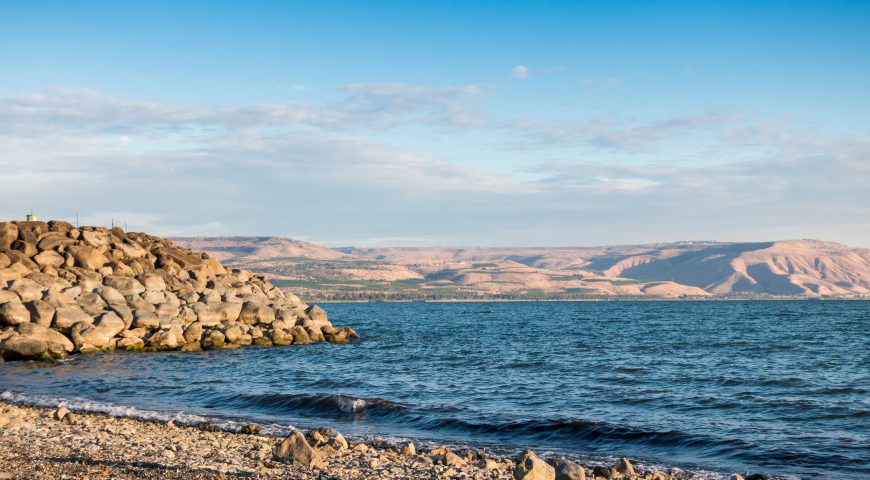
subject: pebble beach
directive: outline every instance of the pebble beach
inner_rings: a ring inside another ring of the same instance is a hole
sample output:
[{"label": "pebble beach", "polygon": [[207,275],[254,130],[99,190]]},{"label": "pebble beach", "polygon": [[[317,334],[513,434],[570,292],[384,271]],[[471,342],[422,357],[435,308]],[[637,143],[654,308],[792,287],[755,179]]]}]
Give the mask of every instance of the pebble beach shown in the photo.
[{"label": "pebble beach", "polygon": [[588,478],[662,480],[691,478],[691,472],[644,471],[624,458],[611,467],[585,468],[562,459],[543,459],[528,451],[516,458],[493,456],[481,450],[452,451],[444,447],[419,452],[412,443],[396,444],[378,440],[357,443],[328,428],[293,432],[286,438],[260,434],[257,424],[245,425],[239,432],[221,431],[209,424],[183,425],[90,413],[74,413],[61,406],[57,409],[0,403],[0,479],[209,479],[240,478],[317,480],[394,479],[524,479],[561,479],[574,480]]}]

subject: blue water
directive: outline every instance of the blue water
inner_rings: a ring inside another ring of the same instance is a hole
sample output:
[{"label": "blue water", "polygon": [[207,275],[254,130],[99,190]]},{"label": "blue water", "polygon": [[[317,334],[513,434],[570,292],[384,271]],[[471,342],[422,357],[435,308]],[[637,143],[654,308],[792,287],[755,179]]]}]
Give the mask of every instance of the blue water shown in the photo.
[{"label": "blue water", "polygon": [[707,471],[707,477],[734,472],[821,478],[870,478],[870,302],[767,302],[460,303],[336,304],[326,306],[334,323],[354,326],[365,338],[351,345],[312,345],[191,353],[113,354],[80,356],[62,365],[48,368],[20,362],[0,365],[0,389],[6,397],[38,402],[67,400],[74,405],[116,405],[146,411],[191,414],[305,427],[331,425],[349,434],[409,438],[488,447],[505,453],[524,446],[595,462],[626,455],[644,463]]}]

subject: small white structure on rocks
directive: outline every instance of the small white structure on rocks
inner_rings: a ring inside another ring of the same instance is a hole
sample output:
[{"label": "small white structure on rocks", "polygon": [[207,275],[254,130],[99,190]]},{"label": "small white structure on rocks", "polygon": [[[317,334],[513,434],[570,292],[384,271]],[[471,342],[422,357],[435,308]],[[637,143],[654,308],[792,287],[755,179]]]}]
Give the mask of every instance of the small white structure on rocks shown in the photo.
[{"label": "small white structure on rocks", "polygon": [[32,209],[30,213],[26,215],[26,221],[38,221],[38,220],[37,216],[33,213],[33,211]]}]

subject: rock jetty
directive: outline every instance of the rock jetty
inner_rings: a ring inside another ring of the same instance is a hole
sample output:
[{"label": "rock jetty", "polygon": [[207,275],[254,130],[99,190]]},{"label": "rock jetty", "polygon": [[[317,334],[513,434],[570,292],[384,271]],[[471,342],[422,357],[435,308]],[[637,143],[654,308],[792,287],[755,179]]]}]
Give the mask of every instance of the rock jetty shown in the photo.
[{"label": "rock jetty", "polygon": [[122,228],[85,227],[77,228],[64,221],[0,221],[0,358],[7,360],[30,359],[59,359],[69,354],[116,350],[184,350],[234,348],[242,345],[277,346],[318,342],[346,343],[357,335],[353,329],[334,327],[323,308],[307,305],[294,295],[277,288],[260,276],[244,270],[227,268],[206,254],[180,247],[168,240],[143,233],[125,232]]}]

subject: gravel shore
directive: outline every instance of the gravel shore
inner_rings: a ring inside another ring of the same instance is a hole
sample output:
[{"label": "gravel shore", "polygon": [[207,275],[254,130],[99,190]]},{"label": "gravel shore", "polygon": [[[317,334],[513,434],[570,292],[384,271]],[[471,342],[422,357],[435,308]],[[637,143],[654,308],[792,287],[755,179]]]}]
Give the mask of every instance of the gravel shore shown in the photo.
[{"label": "gravel shore", "polygon": [[56,410],[7,404],[0,404],[0,478],[41,479],[85,478],[90,479],[211,479],[215,478],[302,479],[449,478],[484,479],[509,479],[513,461],[492,459],[480,468],[474,465],[457,466],[437,465],[427,455],[403,455],[395,450],[351,443],[339,453],[322,455],[325,468],[308,468],[275,460],[273,450],[282,439],[264,435],[216,431],[205,431],[198,427],[184,426],[88,413],[74,414],[68,419],[56,420]]},{"label": "gravel shore", "polygon": [[612,467],[584,468],[568,462],[545,462],[529,452],[517,459],[489,456],[482,452],[454,452],[442,447],[427,451],[416,451],[412,444],[394,445],[384,442],[362,443],[347,442],[338,432],[322,429],[291,435],[285,439],[259,433],[256,424],[245,427],[246,433],[219,431],[207,425],[189,426],[88,413],[67,413],[66,408],[55,409],[0,403],[0,479],[216,479],[231,478],[327,480],[386,479],[454,479],[481,480],[553,478],[589,478],[667,480],[691,476],[684,472],[635,471],[629,462],[622,460]]}]

